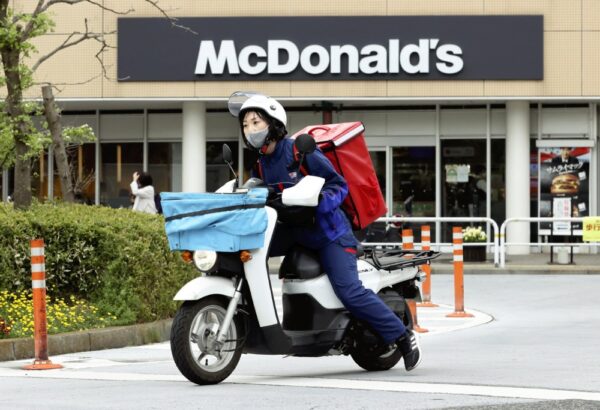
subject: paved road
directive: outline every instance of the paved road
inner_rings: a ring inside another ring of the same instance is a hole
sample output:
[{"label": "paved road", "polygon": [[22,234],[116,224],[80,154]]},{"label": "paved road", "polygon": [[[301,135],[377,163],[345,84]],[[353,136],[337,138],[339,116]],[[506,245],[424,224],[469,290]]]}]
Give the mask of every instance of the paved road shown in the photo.
[{"label": "paved road", "polygon": [[[321,408],[325,409],[398,408],[478,408],[494,405],[489,409],[532,408],[600,409],[600,309],[598,299],[600,276],[565,276],[471,275],[465,279],[466,306],[493,316],[493,321],[466,329],[434,332],[421,338],[425,357],[421,367],[407,374],[400,365],[390,371],[378,373],[363,372],[347,357],[330,357],[314,359],[245,355],[231,378],[219,386],[199,387],[184,380],[171,361],[168,344],[161,344],[53,357],[53,361],[65,364],[65,370],[32,373],[20,370],[21,361],[0,364],[0,408],[184,408]],[[452,304],[453,300],[451,275],[433,275],[433,301]],[[421,324],[441,327],[430,314],[420,310]]]}]

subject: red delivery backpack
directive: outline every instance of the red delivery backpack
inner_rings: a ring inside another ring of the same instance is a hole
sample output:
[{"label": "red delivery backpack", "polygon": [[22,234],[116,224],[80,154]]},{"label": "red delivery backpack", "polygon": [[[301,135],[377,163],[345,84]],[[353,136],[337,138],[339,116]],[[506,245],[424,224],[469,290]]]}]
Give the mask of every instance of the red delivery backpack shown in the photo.
[{"label": "red delivery backpack", "polygon": [[[314,138],[319,148],[331,162],[338,173],[343,176],[348,185],[349,192],[341,207],[346,213],[351,223],[353,230],[361,230],[386,213],[387,209],[371,159],[364,138],[364,125],[360,122],[349,122],[336,124],[314,125],[302,129],[291,137],[293,139],[302,134],[308,134]],[[298,154],[294,148],[295,160],[298,160]],[[300,171],[306,175],[305,165]]]}]

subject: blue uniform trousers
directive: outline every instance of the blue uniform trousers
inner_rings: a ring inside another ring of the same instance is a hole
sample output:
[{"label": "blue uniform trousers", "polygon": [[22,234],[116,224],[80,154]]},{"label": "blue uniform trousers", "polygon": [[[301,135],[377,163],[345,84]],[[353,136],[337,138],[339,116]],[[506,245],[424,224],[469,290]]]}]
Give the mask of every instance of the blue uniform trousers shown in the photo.
[{"label": "blue uniform trousers", "polygon": [[389,307],[371,290],[364,287],[358,276],[356,254],[356,240],[351,232],[348,232],[319,250],[321,263],[329,278],[336,295],[353,316],[368,323],[382,338],[385,343],[391,343],[405,333],[406,329],[403,323]]},{"label": "blue uniform trousers", "polygon": [[[334,291],[342,303],[353,316],[368,323],[382,338],[385,343],[391,343],[405,333],[406,329],[403,323],[379,297],[371,290],[364,287],[358,276],[357,267],[356,250],[357,242],[352,232],[348,231],[339,238],[317,250],[323,267],[328,276]],[[285,255],[287,251],[293,244],[291,232],[284,226],[278,224],[274,237],[271,243],[270,256],[278,256]]]}]

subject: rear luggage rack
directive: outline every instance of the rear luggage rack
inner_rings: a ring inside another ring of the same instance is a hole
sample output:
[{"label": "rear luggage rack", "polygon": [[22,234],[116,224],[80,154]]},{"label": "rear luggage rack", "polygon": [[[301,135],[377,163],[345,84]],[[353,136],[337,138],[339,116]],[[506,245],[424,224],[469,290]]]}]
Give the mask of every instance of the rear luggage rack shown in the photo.
[{"label": "rear luggage rack", "polygon": [[372,249],[371,252],[367,253],[367,257],[371,257],[374,265],[377,269],[394,270],[409,267],[413,267],[425,264],[429,264],[431,260],[437,258],[440,254],[440,252],[430,250],[426,251],[420,250],[406,250],[398,249],[394,250],[378,249]]}]

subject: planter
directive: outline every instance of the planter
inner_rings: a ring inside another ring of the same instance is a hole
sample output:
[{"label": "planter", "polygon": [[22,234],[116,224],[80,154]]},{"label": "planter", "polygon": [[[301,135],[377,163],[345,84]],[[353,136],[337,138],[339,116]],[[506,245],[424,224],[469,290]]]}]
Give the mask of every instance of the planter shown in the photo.
[{"label": "planter", "polygon": [[463,258],[465,262],[486,262],[486,245],[476,245],[474,246],[463,246]]}]

